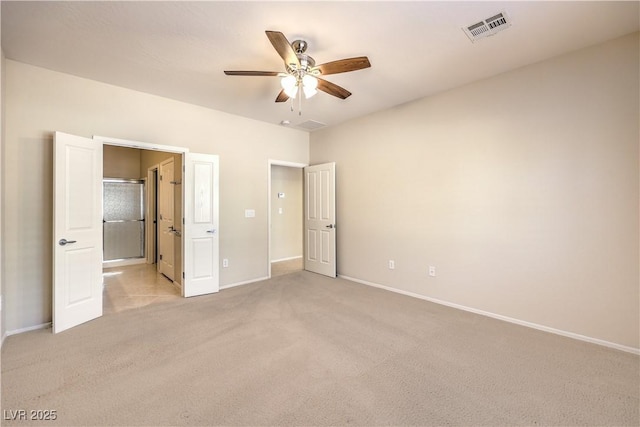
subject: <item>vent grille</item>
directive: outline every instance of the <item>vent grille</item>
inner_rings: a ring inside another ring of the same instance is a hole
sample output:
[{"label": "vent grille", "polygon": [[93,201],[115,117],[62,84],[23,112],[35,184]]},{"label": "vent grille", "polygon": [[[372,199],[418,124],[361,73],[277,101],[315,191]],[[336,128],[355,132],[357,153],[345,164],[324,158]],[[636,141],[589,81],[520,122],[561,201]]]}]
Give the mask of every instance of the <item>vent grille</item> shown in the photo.
[{"label": "vent grille", "polygon": [[309,131],[321,128],[326,126],[326,124],[324,123],[312,120],[309,120],[296,125],[297,129],[298,128],[304,129]]},{"label": "vent grille", "polygon": [[511,21],[505,10],[472,25],[464,27],[462,29],[472,42],[495,34],[498,32],[508,28],[511,26]]}]

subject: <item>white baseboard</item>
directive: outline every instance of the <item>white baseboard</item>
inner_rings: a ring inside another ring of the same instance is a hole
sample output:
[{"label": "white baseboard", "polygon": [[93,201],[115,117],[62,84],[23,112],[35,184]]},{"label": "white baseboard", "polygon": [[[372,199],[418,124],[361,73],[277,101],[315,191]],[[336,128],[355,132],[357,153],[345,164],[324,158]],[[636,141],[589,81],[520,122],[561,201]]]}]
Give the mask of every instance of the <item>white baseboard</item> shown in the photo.
[{"label": "white baseboard", "polygon": [[442,305],[492,318],[558,335],[607,347],[634,354],[640,355],[640,348],[636,348],[627,346],[562,330],[497,314],[465,306],[433,298],[407,291],[343,275],[338,275],[338,277],[351,281],[378,288]]},{"label": "white baseboard", "polygon": [[286,261],[298,259],[300,259],[304,256],[301,255],[300,256],[296,256],[292,257],[284,258],[273,260],[271,260],[271,263]]},{"label": "white baseboard", "polygon": [[102,263],[102,267],[105,268],[121,267],[125,266],[141,264],[146,264],[148,259],[144,258],[136,258],[134,259],[129,259],[113,261],[106,261]]},{"label": "white baseboard", "polygon": [[5,332],[5,336],[3,338],[13,335],[19,334],[36,330],[49,328],[52,326],[52,322],[49,322],[45,323],[28,327]]},{"label": "white baseboard", "polygon": [[267,280],[270,278],[268,277],[261,277],[263,278],[259,278],[241,282],[220,286],[220,290],[226,289],[230,288],[249,284],[261,281]]}]

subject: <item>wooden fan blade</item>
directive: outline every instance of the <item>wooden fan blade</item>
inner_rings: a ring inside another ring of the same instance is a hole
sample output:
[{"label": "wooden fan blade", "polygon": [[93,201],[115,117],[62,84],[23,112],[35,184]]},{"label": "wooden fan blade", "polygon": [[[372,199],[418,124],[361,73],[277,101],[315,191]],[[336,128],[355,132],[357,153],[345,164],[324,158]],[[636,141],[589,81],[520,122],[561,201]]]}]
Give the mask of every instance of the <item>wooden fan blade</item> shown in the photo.
[{"label": "wooden fan blade", "polygon": [[286,38],[283,33],[275,31],[266,31],[267,36],[277,52],[283,59],[287,65],[292,64],[300,68],[300,63],[291,45]]},{"label": "wooden fan blade", "polygon": [[317,89],[342,99],[345,99],[351,95],[351,93],[345,89],[335,84],[317,77],[318,85]]},{"label": "wooden fan blade", "polygon": [[366,56],[358,57],[338,60],[319,65],[314,68],[320,70],[322,75],[326,75],[347,72],[354,71],[362,69],[372,67]]},{"label": "wooden fan blade", "polygon": [[225,71],[223,72],[227,75],[234,76],[278,76],[282,74],[284,74],[279,72],[263,71]]},{"label": "wooden fan blade", "polygon": [[285,92],[284,89],[282,89],[276,98],[275,102],[277,103],[286,101],[290,98],[289,97]]}]

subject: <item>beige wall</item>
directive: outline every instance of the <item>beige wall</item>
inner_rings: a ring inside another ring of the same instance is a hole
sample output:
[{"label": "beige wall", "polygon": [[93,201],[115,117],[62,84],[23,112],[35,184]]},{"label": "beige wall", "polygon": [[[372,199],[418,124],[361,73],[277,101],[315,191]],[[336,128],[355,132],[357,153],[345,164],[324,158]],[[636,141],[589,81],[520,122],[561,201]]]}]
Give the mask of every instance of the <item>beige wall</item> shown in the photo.
[{"label": "beige wall", "polygon": [[[5,180],[13,183],[3,191],[7,227],[3,236],[5,247],[12,247],[13,251],[5,254],[5,272],[6,328],[10,332],[51,322],[52,228],[52,137],[54,130],[87,137],[97,135],[158,144],[187,147],[192,152],[220,155],[220,258],[230,259],[230,268],[220,268],[220,282],[222,286],[262,278],[268,275],[268,238],[267,219],[268,159],[275,158],[298,163],[308,163],[308,133],[259,122],[208,109],[7,60],[6,65],[6,129],[5,154],[2,165]],[[256,210],[256,218],[244,218],[244,209]]]},{"label": "beige wall", "polygon": [[[638,349],[639,345],[639,74],[638,33],[507,73],[311,134],[311,163],[337,162],[338,269],[340,274],[459,305]],[[435,265],[437,277],[428,277],[428,265]],[[389,259],[395,260],[395,270],[388,270]]]},{"label": "beige wall", "polygon": [[[301,257],[303,248],[303,169],[276,165],[271,165],[271,249],[270,256],[272,261]],[[279,198],[277,193],[284,193],[285,198]]]},{"label": "beige wall", "polygon": [[141,157],[140,150],[131,148],[116,146],[105,145],[103,149],[103,177],[108,178],[139,179],[143,176],[141,173]]}]

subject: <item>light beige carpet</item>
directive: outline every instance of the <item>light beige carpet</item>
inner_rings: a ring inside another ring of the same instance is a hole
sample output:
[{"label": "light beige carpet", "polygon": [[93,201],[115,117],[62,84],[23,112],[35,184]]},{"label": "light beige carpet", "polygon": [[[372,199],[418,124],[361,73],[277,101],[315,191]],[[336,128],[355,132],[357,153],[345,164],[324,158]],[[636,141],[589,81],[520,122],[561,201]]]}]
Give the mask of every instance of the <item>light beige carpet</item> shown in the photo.
[{"label": "light beige carpet", "polygon": [[[57,420],[40,425],[503,425],[583,425],[614,426],[639,424],[639,360],[637,356],[533,330],[339,279],[330,279],[307,272],[298,272],[266,281],[224,290],[216,295],[177,300],[103,317],[55,336],[48,329],[8,337],[2,349],[2,414],[18,410],[56,410]],[[29,425],[33,422],[4,420],[3,425]]]}]

